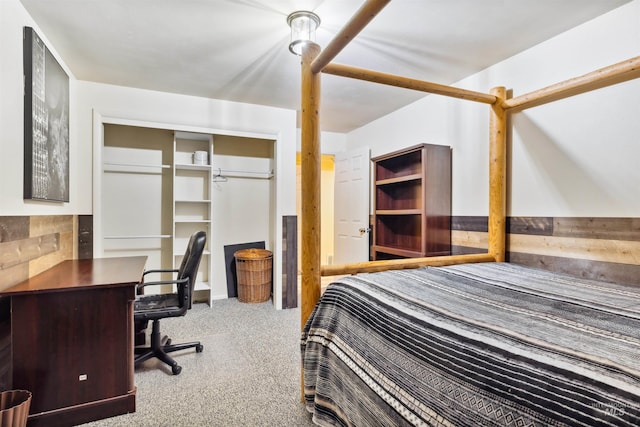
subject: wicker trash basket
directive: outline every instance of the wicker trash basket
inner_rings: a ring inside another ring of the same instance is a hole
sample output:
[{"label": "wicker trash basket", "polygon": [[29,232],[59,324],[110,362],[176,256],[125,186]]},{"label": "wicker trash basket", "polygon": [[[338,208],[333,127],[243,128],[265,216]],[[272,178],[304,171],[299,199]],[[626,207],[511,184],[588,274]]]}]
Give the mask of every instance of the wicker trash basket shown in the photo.
[{"label": "wicker trash basket", "polygon": [[27,422],[32,396],[31,392],[24,390],[8,390],[0,393],[0,427],[23,427],[27,425]]},{"label": "wicker trash basket", "polygon": [[272,252],[268,250],[251,248],[240,250],[234,253],[236,263],[236,267],[238,287],[238,299],[240,302],[253,303],[266,302],[269,298],[271,293],[272,277]]}]

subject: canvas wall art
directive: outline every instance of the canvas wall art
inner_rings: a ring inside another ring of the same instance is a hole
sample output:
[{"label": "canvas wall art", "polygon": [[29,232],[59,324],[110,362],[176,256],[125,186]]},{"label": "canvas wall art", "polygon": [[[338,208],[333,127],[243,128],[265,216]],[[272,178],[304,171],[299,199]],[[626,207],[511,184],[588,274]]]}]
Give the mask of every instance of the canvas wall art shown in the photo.
[{"label": "canvas wall art", "polygon": [[24,198],[52,201],[69,202],[69,77],[34,30],[25,26],[24,31],[24,155]]}]

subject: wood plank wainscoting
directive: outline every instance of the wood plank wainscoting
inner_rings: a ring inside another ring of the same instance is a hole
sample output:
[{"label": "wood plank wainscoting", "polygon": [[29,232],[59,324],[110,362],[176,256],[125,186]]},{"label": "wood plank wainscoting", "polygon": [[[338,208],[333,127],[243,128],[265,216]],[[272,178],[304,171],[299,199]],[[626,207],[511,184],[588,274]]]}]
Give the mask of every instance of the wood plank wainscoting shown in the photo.
[{"label": "wood plank wainscoting", "polygon": [[[507,217],[506,261],[526,265],[588,278],[640,286],[640,218],[551,217]],[[484,252],[487,248],[487,217],[477,216],[453,216],[452,221],[452,254],[462,254]]]},{"label": "wood plank wainscoting", "polygon": [[[39,216],[0,216],[0,290],[6,289],[38,274],[67,259],[92,258],[92,235],[93,221],[91,215],[43,215]],[[11,380],[10,349],[9,298],[0,298],[0,391],[12,388]]]},{"label": "wood plank wainscoting", "polygon": [[298,259],[297,243],[298,239],[297,232],[297,215],[283,216],[282,259],[282,309],[296,308],[298,305],[298,267],[297,263]]}]

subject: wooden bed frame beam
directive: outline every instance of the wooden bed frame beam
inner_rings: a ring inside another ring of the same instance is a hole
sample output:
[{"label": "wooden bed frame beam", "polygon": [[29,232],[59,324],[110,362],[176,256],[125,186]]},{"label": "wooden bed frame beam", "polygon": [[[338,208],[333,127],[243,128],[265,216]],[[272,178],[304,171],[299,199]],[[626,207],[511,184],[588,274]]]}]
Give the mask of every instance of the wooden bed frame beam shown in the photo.
[{"label": "wooden bed frame beam", "polygon": [[501,262],[505,261],[506,245],[506,170],[507,148],[506,144],[507,122],[507,115],[501,101],[506,98],[506,87],[494,87],[491,92],[499,101],[491,105],[489,129],[489,204],[488,227],[488,252],[496,261]]},{"label": "wooden bed frame beam", "polygon": [[320,214],[321,162],[319,121],[321,74],[311,72],[311,64],[320,52],[320,47],[316,44],[304,44],[302,50],[302,65],[301,88],[302,92],[301,119],[301,229],[301,324],[302,328],[320,297],[321,288],[320,265],[320,227],[321,221]]},{"label": "wooden bed frame beam", "polygon": [[393,269],[406,269],[423,267],[428,266],[443,266],[467,263],[491,262],[495,261],[494,257],[486,252],[481,254],[470,254],[432,257],[374,261],[358,263],[338,265],[323,265],[321,268],[321,276],[327,276],[348,275],[360,273],[365,273],[378,272]]},{"label": "wooden bed frame beam", "polygon": [[311,65],[311,70],[314,74],[319,72],[336,57],[361,30],[365,28],[370,21],[391,1],[389,0],[367,0],[354,15],[351,19],[331,41],[314,60]]},{"label": "wooden bed frame beam", "polygon": [[619,83],[635,79],[640,77],[640,56],[632,58],[597,70],[532,92],[507,100],[503,101],[502,107],[507,110],[521,110],[558,100]]},{"label": "wooden bed frame beam", "polygon": [[489,104],[495,103],[497,99],[494,95],[438,84],[395,75],[340,64],[332,63],[325,66],[322,70],[323,73],[362,80],[382,84],[436,94],[468,100]]}]

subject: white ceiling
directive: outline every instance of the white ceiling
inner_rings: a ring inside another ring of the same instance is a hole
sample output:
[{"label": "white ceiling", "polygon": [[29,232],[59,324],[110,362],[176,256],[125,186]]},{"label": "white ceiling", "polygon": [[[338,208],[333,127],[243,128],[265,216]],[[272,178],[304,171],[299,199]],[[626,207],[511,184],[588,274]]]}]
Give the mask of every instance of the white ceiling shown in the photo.
[{"label": "white ceiling", "polygon": [[[363,0],[20,0],[78,79],[169,92],[266,105],[298,110],[300,103],[300,60],[288,51],[290,33],[286,21],[287,14],[296,10],[314,10],[322,20],[316,40],[324,48],[362,4]],[[443,84],[451,84],[486,67],[625,3],[630,0],[394,0],[335,58],[336,62]],[[322,75],[322,130],[340,132],[350,131],[420,98],[426,94],[327,75]]]}]

